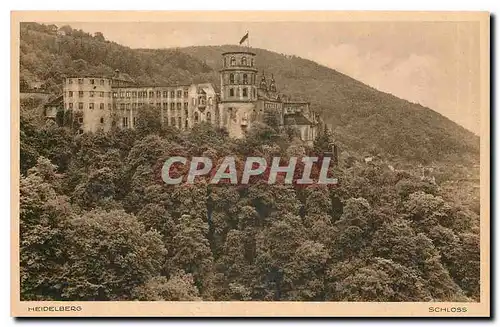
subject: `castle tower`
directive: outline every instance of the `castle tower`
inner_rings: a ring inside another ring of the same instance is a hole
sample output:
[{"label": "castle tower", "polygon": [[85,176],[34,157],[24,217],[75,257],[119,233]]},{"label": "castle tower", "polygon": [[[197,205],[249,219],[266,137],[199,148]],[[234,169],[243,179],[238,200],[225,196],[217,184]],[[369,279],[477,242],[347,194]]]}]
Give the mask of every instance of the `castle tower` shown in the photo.
[{"label": "castle tower", "polygon": [[222,118],[221,125],[227,128],[230,136],[235,137],[243,137],[245,132],[249,125],[253,115],[255,107],[254,103],[257,99],[257,91],[256,80],[257,70],[255,67],[255,53],[248,51],[235,51],[233,52],[226,52],[222,54],[223,58],[223,67],[220,72],[221,86],[220,103],[219,108]]}]

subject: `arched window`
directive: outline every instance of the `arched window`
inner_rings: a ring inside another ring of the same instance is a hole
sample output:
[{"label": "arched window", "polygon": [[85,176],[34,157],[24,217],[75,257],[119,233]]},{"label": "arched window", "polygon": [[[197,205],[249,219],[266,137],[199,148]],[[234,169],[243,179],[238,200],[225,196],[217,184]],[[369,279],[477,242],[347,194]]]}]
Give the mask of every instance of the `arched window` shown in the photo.
[{"label": "arched window", "polygon": [[244,87],[243,90],[243,97],[247,97],[248,96],[248,92],[246,87]]},{"label": "arched window", "polygon": [[234,95],[234,89],[232,88],[230,88],[229,93],[230,97],[233,97]]},{"label": "arched window", "polygon": [[230,60],[230,64],[231,66],[235,66],[236,64],[236,60],[234,56],[232,56]]},{"label": "arched window", "polygon": [[206,116],[207,122],[211,122],[211,113],[209,112],[207,112]]},{"label": "arched window", "polygon": [[229,77],[230,81],[229,80],[230,84],[234,84],[234,75],[232,72]]},{"label": "arched window", "polygon": [[241,59],[241,64],[242,66],[246,66],[247,64],[247,60],[246,56],[243,56]]},{"label": "arched window", "polygon": [[197,112],[195,112],[194,115],[194,120],[196,124],[199,120],[199,117]]},{"label": "arched window", "polygon": [[243,84],[248,84],[248,78],[247,74],[243,74]]}]

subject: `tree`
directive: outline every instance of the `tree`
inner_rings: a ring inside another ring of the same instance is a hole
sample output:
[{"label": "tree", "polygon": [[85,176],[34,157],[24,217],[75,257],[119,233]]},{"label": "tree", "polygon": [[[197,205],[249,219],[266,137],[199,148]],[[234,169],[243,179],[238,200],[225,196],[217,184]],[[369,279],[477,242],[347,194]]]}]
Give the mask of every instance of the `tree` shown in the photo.
[{"label": "tree", "polygon": [[159,134],[162,129],[162,124],[160,119],[161,115],[161,110],[160,108],[147,105],[143,105],[138,111],[137,117],[137,121],[134,126],[139,135]]},{"label": "tree", "polygon": [[48,159],[40,157],[36,166],[30,169],[26,177],[21,177],[20,184],[20,260],[21,300],[61,300],[60,289],[57,283],[57,277],[61,275],[65,258],[63,254],[66,246],[65,229],[66,221],[73,216],[73,210],[67,198],[56,193],[52,184],[60,177],[56,172],[56,166],[52,165]]},{"label": "tree", "polygon": [[107,211],[99,210],[92,210],[70,220],[67,227],[66,235],[69,245],[65,250],[66,259],[63,266],[63,271],[58,279],[62,292],[62,298],[69,300],[103,301],[114,300],[131,300],[134,288],[159,275],[166,259],[167,252],[163,245],[160,234],[155,231],[146,231],[143,224],[139,222],[137,218],[120,210]]},{"label": "tree", "polygon": [[192,276],[181,271],[168,278],[164,276],[153,277],[145,283],[135,288],[132,294],[132,298],[142,301],[201,301],[198,290],[194,284],[194,281]]}]

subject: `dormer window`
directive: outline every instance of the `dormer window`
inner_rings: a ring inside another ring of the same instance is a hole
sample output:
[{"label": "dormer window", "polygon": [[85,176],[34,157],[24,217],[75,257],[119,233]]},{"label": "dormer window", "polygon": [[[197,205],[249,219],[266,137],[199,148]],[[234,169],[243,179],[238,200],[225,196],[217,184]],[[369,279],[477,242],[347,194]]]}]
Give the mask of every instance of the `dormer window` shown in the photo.
[{"label": "dormer window", "polygon": [[241,64],[242,66],[246,66],[247,64],[247,59],[244,55],[241,59]]},{"label": "dormer window", "polygon": [[236,64],[236,60],[234,56],[232,56],[230,60],[230,64],[231,66],[235,66]]}]

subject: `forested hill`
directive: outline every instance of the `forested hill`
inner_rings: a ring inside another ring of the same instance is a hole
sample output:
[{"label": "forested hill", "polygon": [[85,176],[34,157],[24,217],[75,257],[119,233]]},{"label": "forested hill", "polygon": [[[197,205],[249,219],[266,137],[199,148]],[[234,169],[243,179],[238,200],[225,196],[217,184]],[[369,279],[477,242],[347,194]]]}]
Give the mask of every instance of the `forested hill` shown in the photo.
[{"label": "forested hill", "polygon": [[[305,59],[294,56],[284,55],[261,49],[252,49],[257,55],[257,68],[275,76],[279,91],[295,98],[309,101],[334,131],[337,142],[345,149],[372,155],[378,154],[388,158],[425,162],[440,161],[444,159],[461,160],[478,158],[479,148],[479,137],[432,110],[379,91],[334,70]],[[150,84],[183,83],[209,81],[217,85],[222,52],[238,48],[234,46],[204,46],[175,49],[131,49],[106,40],[100,32],[93,35],[65,26],[58,31],[57,27],[30,23],[21,25],[21,81],[28,84],[34,80],[47,81],[47,88],[55,92],[63,74],[87,73],[92,74],[111,74],[116,69],[128,74],[138,82]]]}]

